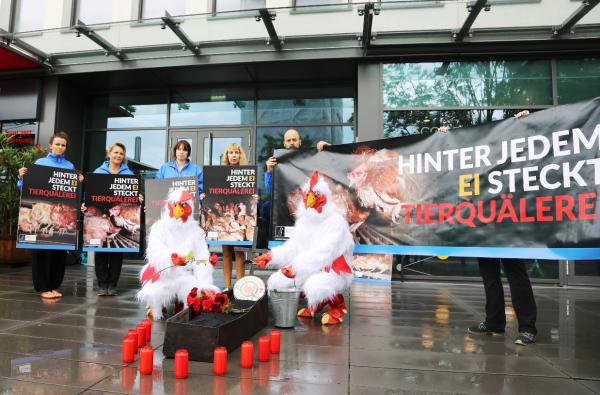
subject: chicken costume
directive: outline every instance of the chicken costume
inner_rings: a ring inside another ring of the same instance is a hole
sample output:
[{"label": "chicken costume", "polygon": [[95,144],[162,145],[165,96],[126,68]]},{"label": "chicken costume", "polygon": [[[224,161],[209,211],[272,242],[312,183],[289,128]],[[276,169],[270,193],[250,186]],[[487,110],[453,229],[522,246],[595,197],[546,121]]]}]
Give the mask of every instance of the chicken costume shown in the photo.
[{"label": "chicken costume", "polygon": [[353,256],[354,242],[347,222],[336,209],[332,194],[325,180],[316,171],[311,174],[309,182],[303,187],[303,204],[299,207],[293,235],[283,245],[275,247],[269,252],[254,259],[259,267],[267,266],[281,269],[271,275],[268,281],[268,290],[275,290],[296,287],[301,289],[309,305],[298,312],[298,317],[312,317],[328,304],[328,311],[322,315],[321,323],[325,325],[340,324],[346,312],[346,308],[342,292],[349,288],[354,277],[350,264]]},{"label": "chicken costume", "polygon": [[187,296],[191,289],[195,287],[202,291],[220,291],[213,283],[213,266],[216,262],[215,256],[209,258],[209,254],[203,231],[197,221],[193,219],[193,203],[194,197],[184,189],[180,189],[171,192],[161,215],[161,219],[154,223],[148,235],[146,257],[147,263],[140,272],[141,289],[137,295],[138,300],[148,306],[148,312],[156,321],[163,318],[163,307],[174,301],[185,303]]}]

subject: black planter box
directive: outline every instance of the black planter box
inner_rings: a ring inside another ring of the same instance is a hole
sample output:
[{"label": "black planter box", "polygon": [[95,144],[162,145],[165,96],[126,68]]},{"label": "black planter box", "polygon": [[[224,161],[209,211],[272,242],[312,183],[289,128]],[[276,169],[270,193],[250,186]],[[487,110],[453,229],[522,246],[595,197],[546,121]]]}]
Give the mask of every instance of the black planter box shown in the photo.
[{"label": "black planter box", "polygon": [[235,314],[203,313],[191,320],[188,308],[186,308],[174,316],[167,320],[163,349],[164,355],[169,358],[173,358],[175,353],[178,349],[186,349],[190,360],[206,362],[212,362],[214,349],[218,346],[226,347],[229,353],[239,347],[243,341],[247,340],[267,325],[268,319],[268,300],[266,294],[257,302],[232,300],[234,308],[251,308],[246,313]]}]

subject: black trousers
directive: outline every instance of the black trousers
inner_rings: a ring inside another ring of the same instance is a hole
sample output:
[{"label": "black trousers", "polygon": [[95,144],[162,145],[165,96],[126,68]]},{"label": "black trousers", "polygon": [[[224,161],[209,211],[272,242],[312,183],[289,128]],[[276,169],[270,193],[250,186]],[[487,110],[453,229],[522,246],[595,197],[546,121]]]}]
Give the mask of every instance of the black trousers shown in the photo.
[{"label": "black trousers", "polygon": [[479,267],[484,283],[486,299],[486,323],[492,330],[504,331],[506,323],[504,293],[501,278],[500,267],[501,263],[508,280],[511,293],[512,303],[514,309],[518,320],[519,332],[526,332],[537,334],[537,330],[535,326],[537,315],[537,309],[530,281],[523,261],[516,259],[479,258]]},{"label": "black trousers", "polygon": [[120,275],[123,257],[123,253],[111,252],[95,252],[95,271],[99,288],[105,289],[106,288],[116,288]]},{"label": "black trousers", "polygon": [[32,263],[32,277],[34,288],[37,292],[46,292],[58,289],[61,285],[65,274],[66,251],[58,250],[36,250],[34,254],[34,259]]}]

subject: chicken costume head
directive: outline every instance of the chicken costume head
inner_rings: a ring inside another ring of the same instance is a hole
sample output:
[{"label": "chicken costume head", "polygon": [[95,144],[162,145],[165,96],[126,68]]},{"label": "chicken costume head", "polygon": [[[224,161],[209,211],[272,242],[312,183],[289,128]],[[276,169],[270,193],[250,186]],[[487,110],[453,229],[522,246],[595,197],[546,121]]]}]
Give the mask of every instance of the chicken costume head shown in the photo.
[{"label": "chicken costume head", "polygon": [[177,189],[170,193],[165,204],[160,220],[156,221],[149,230],[146,253],[147,264],[141,269],[140,276],[141,288],[137,295],[138,300],[146,305],[150,314],[157,320],[163,318],[162,308],[172,302],[186,303],[188,292],[194,287],[203,291],[220,291],[213,283],[213,263],[210,259],[203,231],[193,217],[194,196],[184,189]]},{"label": "chicken costume head", "polygon": [[256,258],[255,261],[259,267],[267,266],[280,269],[270,276],[267,284],[270,291],[299,287],[307,298],[307,307],[299,310],[298,317],[312,317],[327,306],[327,311],[321,317],[322,325],[340,324],[347,311],[342,293],[349,288],[353,277],[351,265],[354,246],[353,238],[346,220],[337,210],[331,191],[324,177],[315,170],[302,190],[302,203],[298,208],[298,215],[292,236],[282,245],[274,247],[271,251]]}]

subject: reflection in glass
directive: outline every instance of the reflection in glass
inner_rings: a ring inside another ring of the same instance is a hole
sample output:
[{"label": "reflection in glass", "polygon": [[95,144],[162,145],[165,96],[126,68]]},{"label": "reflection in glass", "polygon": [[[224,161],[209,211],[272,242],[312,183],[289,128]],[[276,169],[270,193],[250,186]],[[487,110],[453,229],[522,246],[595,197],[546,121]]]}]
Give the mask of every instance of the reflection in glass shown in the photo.
[{"label": "reflection in glass", "polygon": [[437,132],[440,126],[447,126],[451,128],[467,127],[474,126],[511,117],[523,109],[508,109],[504,110],[484,109],[479,110],[437,110],[429,111],[425,110],[421,111],[417,110],[413,111],[388,111],[384,112],[384,135],[386,138],[412,135],[417,134],[424,134]]},{"label": "reflection in glass", "polygon": [[174,16],[185,15],[185,8],[186,0],[142,0],[142,19],[160,18],[165,15],[165,11],[168,11],[170,15]]},{"label": "reflection in glass", "polygon": [[571,103],[579,101],[591,99],[600,95],[600,59],[591,58],[585,59],[573,59],[557,60],[557,67],[558,75],[557,80],[558,100],[559,104]]},{"label": "reflection in glass", "polygon": [[[264,181],[265,163],[268,158],[272,156],[275,149],[283,148],[283,135],[290,127],[281,126],[283,127],[263,127],[257,128],[256,143],[256,163],[258,167],[258,187],[261,191],[264,187]],[[351,126],[330,126],[328,127],[292,127],[299,132],[302,142],[302,148],[314,148],[319,141],[323,140],[333,144],[342,144],[354,142],[354,128]]]},{"label": "reflection in glass", "polygon": [[275,100],[258,100],[257,123],[265,125],[284,124],[324,124],[347,123],[353,122],[354,102],[352,98],[318,98],[314,99],[297,99]]},{"label": "reflection in glass", "polygon": [[14,32],[21,32],[41,30],[45,28],[50,28],[50,26],[44,26],[44,20],[46,13],[46,0],[18,0],[15,9],[15,13]]},{"label": "reflection in glass", "polygon": [[83,0],[73,0],[77,2],[77,19],[80,20],[86,24],[93,24],[110,23],[112,20],[112,1]]},{"label": "reflection in glass", "polygon": [[216,0],[216,12],[223,12],[245,10],[250,10],[257,9],[265,7],[265,0]]},{"label": "reflection in glass", "polygon": [[117,142],[121,142],[126,146],[128,165],[134,172],[137,170],[157,170],[161,164],[165,162],[166,134],[166,130],[138,130],[134,131],[108,131],[88,132],[86,136],[86,157],[85,171],[92,171],[99,166],[106,159],[106,150],[110,144]]},{"label": "reflection in glass", "polygon": [[144,93],[146,94],[115,94],[93,97],[90,102],[87,119],[88,128],[95,128],[99,129],[112,128],[129,128],[138,127],[142,128],[153,127],[166,127],[167,123],[167,96],[163,94]]},{"label": "reflection in glass", "polygon": [[576,276],[589,276],[600,277],[600,261],[584,260],[579,261],[575,261],[574,266]]},{"label": "reflection in glass", "polygon": [[498,61],[464,62],[410,63],[385,64],[383,68],[384,92],[384,106],[388,108],[427,107],[452,107],[467,106],[476,107],[518,105],[552,105],[551,65],[549,60],[545,61]]},{"label": "reflection in glass", "polygon": [[254,123],[254,110],[253,91],[246,89],[178,89],[172,93],[172,97],[170,125],[175,126],[229,125],[249,125]]}]

